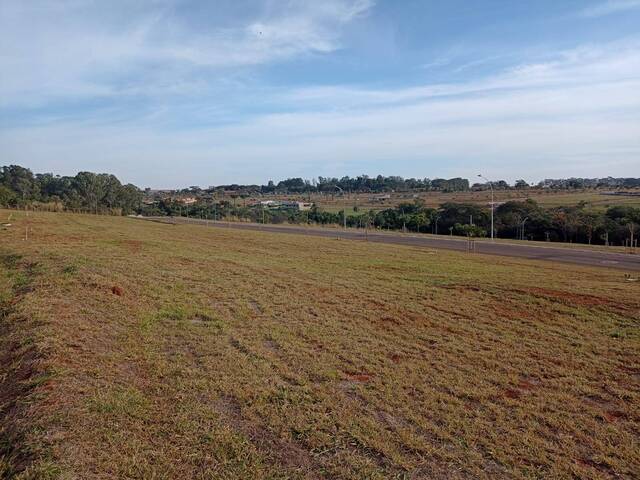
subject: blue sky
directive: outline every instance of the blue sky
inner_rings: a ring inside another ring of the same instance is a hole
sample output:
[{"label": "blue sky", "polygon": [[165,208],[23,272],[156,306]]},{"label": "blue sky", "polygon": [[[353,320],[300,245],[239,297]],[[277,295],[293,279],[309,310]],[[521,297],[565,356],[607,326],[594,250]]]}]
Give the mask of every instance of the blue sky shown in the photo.
[{"label": "blue sky", "polygon": [[400,175],[407,177],[474,177],[479,171],[492,178],[537,180],[565,176],[640,176],[640,0],[528,1],[451,0],[195,1],[176,0],[104,1],[80,0],[0,0],[0,164],[19,163],[39,172],[74,174],[80,170],[116,173],[122,180],[142,186],[168,187],[276,180],[293,176]]}]

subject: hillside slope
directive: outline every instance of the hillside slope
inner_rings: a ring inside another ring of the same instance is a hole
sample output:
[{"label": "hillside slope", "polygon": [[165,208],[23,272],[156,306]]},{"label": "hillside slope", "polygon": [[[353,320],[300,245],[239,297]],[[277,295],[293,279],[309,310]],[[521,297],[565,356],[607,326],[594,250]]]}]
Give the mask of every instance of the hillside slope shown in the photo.
[{"label": "hillside slope", "polygon": [[635,478],[640,470],[640,282],[626,281],[624,273],[389,245],[146,222],[125,218],[39,213],[28,217],[14,212],[10,228],[0,231],[0,476],[7,478],[363,478]]}]

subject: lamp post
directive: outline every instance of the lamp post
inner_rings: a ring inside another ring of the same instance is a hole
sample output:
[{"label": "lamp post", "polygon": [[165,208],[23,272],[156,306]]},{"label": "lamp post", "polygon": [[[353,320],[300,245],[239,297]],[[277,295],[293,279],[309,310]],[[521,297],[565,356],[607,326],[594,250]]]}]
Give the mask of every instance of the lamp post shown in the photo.
[{"label": "lamp post", "polygon": [[478,178],[479,177],[483,179],[489,183],[491,191],[491,239],[493,242],[494,238],[494,193],[492,183],[493,183],[481,174],[478,174]]},{"label": "lamp post", "polygon": [[438,222],[440,218],[440,213],[439,211],[435,211],[436,215],[434,221],[435,228],[434,230],[434,234],[437,235],[438,233]]},{"label": "lamp post", "polygon": [[341,194],[343,197],[343,227],[346,231],[346,200],[344,196],[344,192],[342,188],[336,185],[336,189],[340,190]]},{"label": "lamp post", "polygon": [[523,220],[522,225],[521,236],[521,240],[524,240],[525,238],[525,224],[529,217],[528,216]]}]

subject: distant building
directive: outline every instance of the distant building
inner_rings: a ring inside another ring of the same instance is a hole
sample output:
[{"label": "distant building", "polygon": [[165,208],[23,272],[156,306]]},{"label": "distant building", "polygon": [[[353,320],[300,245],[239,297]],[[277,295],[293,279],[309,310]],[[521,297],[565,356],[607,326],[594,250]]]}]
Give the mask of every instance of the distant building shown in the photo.
[{"label": "distant building", "polygon": [[377,195],[369,197],[369,201],[375,203],[383,203],[386,201],[391,199],[391,195],[389,194],[380,194],[382,195]]},{"label": "distant building", "polygon": [[310,210],[315,204],[307,202],[291,201],[265,200],[267,201],[260,201],[259,203],[262,207],[270,209],[292,209],[300,211],[305,211]]},{"label": "distant building", "polygon": [[313,203],[294,201],[281,201],[279,207],[281,208],[298,210],[299,211],[304,211],[309,210],[313,207]]},{"label": "distant building", "polygon": [[197,203],[197,198],[193,197],[180,197],[175,200],[175,201],[184,205],[191,205]]},{"label": "distant building", "polygon": [[300,211],[307,211],[312,209],[314,205],[313,203],[307,202],[294,202],[297,203],[297,209]]}]

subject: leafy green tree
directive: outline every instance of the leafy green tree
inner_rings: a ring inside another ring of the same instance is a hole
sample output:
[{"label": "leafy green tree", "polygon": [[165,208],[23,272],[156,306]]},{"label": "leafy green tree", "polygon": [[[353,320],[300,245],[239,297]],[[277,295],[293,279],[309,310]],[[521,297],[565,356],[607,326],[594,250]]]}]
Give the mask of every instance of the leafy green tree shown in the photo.
[{"label": "leafy green tree", "polygon": [[479,226],[470,224],[464,224],[456,223],[454,226],[454,231],[458,234],[463,235],[469,237],[485,237],[487,232]]},{"label": "leafy green tree", "polygon": [[30,201],[38,199],[39,190],[34,175],[29,169],[17,165],[3,166],[0,172],[0,184],[1,184],[15,192],[17,202],[24,204]]},{"label": "leafy green tree", "polygon": [[586,234],[588,244],[591,245],[594,235],[598,229],[601,229],[604,223],[602,215],[596,212],[590,211],[581,211],[579,217],[579,221],[581,226],[584,230]]},{"label": "leafy green tree", "polygon": [[0,185],[0,205],[5,206],[14,206],[16,201],[16,196],[14,192],[10,189],[4,185]]}]

